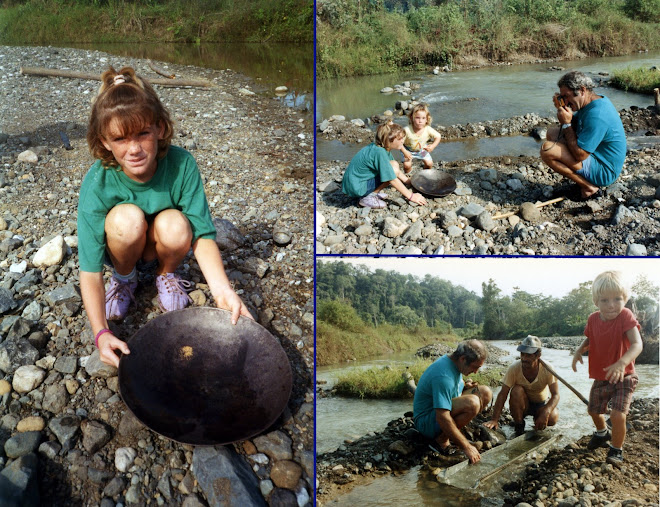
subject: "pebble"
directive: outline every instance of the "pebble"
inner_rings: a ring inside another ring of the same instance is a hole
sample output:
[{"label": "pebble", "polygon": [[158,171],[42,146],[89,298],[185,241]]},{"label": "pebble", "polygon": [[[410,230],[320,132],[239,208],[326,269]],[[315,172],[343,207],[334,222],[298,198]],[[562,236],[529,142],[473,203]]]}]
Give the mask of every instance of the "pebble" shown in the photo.
[{"label": "pebble", "polygon": [[37,416],[29,416],[19,421],[16,428],[17,432],[29,432],[33,431],[36,432],[40,432],[44,429],[46,424],[44,418]]},{"label": "pebble", "polygon": [[276,462],[273,466],[270,475],[270,477],[275,486],[291,490],[295,490],[302,475],[302,467],[293,461],[287,460],[282,460]]},{"label": "pebble", "polygon": [[115,466],[120,472],[126,472],[131,466],[137,455],[137,451],[130,447],[119,447],[115,452],[115,456],[114,460]]},{"label": "pebble", "polygon": [[35,266],[45,268],[51,266],[60,264],[66,253],[66,246],[63,236],[59,235],[49,241],[39,249],[32,260],[32,262]]}]

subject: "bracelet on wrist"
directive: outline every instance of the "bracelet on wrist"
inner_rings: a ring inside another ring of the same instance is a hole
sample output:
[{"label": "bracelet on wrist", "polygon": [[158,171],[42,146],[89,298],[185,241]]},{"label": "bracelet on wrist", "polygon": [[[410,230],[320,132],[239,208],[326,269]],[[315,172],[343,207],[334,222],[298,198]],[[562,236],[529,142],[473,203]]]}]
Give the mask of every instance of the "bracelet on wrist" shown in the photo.
[{"label": "bracelet on wrist", "polygon": [[98,341],[101,336],[106,333],[111,333],[112,335],[112,331],[111,330],[107,328],[102,328],[95,336],[95,344],[98,349]]},{"label": "bracelet on wrist", "polygon": [[406,198],[410,201],[412,201],[413,195],[414,197],[414,193],[415,192],[411,191],[410,197]]}]

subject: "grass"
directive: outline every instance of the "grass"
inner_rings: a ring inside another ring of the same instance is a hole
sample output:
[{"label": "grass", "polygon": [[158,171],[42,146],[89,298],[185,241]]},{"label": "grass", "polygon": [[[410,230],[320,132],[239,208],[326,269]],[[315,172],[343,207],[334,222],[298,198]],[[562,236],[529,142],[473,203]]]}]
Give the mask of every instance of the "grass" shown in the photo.
[{"label": "grass", "polygon": [[382,325],[377,328],[365,325],[350,331],[340,329],[322,320],[317,320],[317,333],[316,352],[317,364],[321,366],[353,360],[359,360],[389,353],[410,351],[432,343],[441,342],[454,346],[462,339],[443,330],[425,327],[414,329],[386,324]]},{"label": "grass", "polygon": [[660,88],[660,69],[656,68],[636,68],[628,67],[628,68],[620,70],[614,72],[610,81],[610,85],[626,91],[649,94],[653,94],[654,88]]},{"label": "grass", "polygon": [[[493,2],[470,0],[451,2],[400,11],[388,11],[371,3],[367,12],[351,12],[349,3],[327,0],[319,6],[317,30],[317,78],[326,78],[384,73],[456,64],[481,58],[485,61],[517,61],[523,58],[544,58],[573,59],[577,57],[626,55],[641,50],[660,50],[659,23],[634,20],[624,14],[620,1],[582,0],[578,3],[549,0],[502,0],[511,7],[503,10],[493,9]],[[585,9],[587,4],[592,5],[589,13]]]},{"label": "grass", "polygon": [[[349,397],[376,399],[405,399],[413,397],[406,385],[407,380],[403,377],[405,372],[410,373],[417,384],[422,374],[432,362],[431,360],[419,360],[410,366],[396,365],[390,365],[380,368],[375,368],[351,371],[339,378],[335,388],[338,395]],[[470,379],[480,384],[495,387],[501,384],[505,367],[492,367],[494,368],[483,369],[475,374],[470,375]]]},{"label": "grass", "polygon": [[313,42],[313,2],[309,0],[233,0],[193,0],[182,2],[175,0],[166,0],[159,2],[148,0],[79,0],[30,0],[20,3],[5,1],[0,11],[0,43],[36,45],[73,42],[82,43],[107,42],[184,42],[188,43],[215,42]]}]

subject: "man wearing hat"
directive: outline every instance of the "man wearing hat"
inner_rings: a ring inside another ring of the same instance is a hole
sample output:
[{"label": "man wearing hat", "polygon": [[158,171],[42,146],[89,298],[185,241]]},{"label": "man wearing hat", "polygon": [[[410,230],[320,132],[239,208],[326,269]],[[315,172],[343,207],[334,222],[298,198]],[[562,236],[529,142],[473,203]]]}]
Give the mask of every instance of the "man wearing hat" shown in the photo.
[{"label": "man wearing hat", "polygon": [[541,349],[542,345],[538,337],[528,335],[516,349],[520,352],[521,359],[510,366],[503,380],[503,384],[495,403],[492,419],[483,425],[496,430],[498,426],[501,413],[508,396],[511,394],[509,404],[510,412],[514,420],[515,432],[517,436],[523,434],[525,430],[524,416],[531,415],[534,420],[534,429],[541,430],[556,424],[558,417],[559,388],[556,377],[540,364]]}]

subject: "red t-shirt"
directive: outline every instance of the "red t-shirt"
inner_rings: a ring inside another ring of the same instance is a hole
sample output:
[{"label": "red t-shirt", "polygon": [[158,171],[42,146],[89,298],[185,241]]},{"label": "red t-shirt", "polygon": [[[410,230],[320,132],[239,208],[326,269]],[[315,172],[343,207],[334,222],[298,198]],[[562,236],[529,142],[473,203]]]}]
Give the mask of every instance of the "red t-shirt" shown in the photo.
[{"label": "red t-shirt", "polygon": [[[589,340],[589,349],[588,353],[589,363],[589,377],[598,380],[606,380],[606,374],[603,368],[607,367],[618,361],[629,348],[630,343],[625,333],[635,327],[641,328],[634,315],[629,309],[624,307],[622,311],[615,319],[608,321],[602,321],[599,312],[595,312],[590,315],[584,333]],[[635,373],[634,360],[625,368],[625,375]]]}]

